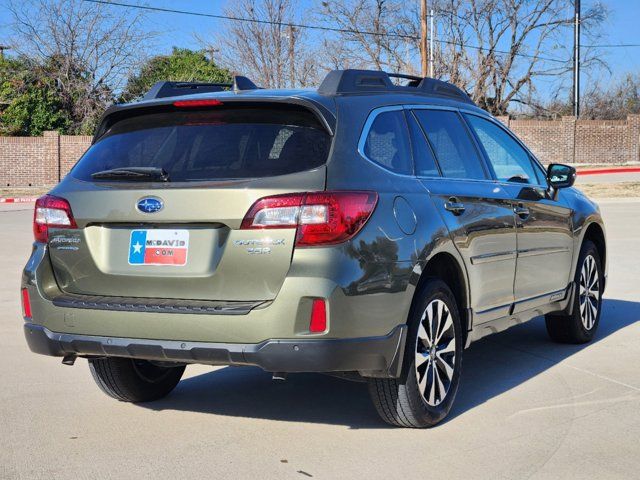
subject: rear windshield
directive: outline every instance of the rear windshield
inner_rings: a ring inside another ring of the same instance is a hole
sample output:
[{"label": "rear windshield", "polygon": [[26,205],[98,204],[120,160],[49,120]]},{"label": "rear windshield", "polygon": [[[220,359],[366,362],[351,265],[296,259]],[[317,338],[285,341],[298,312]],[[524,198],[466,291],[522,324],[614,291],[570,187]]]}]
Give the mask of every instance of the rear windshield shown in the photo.
[{"label": "rear windshield", "polygon": [[175,111],[140,115],[122,120],[112,125],[107,131],[85,154],[72,170],[71,175],[78,179],[88,181],[114,181],[92,179],[92,173],[118,168],[135,167],[152,167],[164,169],[172,182],[184,182],[276,176],[313,169],[327,162],[331,138],[311,112],[290,106],[276,108],[220,107],[203,111]]}]

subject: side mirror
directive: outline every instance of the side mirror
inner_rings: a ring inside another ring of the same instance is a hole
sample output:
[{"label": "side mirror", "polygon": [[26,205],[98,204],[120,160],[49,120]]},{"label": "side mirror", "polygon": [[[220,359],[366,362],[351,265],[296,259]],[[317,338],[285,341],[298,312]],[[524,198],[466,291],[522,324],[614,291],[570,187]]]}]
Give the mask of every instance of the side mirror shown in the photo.
[{"label": "side mirror", "polygon": [[550,187],[555,191],[562,188],[567,188],[573,186],[577,175],[574,167],[562,164],[555,164],[553,163],[548,166],[547,173],[547,181]]},{"label": "side mirror", "polygon": [[557,198],[559,189],[573,186],[577,175],[575,168],[567,165],[551,163],[547,169],[547,182],[549,186],[548,194],[551,199],[556,200]]}]

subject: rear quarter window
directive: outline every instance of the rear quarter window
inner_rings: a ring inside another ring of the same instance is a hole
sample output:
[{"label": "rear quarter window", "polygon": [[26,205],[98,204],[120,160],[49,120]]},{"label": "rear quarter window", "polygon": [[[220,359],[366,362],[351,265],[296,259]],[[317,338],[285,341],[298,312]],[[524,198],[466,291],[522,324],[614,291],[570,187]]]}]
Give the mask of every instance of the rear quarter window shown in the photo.
[{"label": "rear quarter window", "polygon": [[153,167],[165,169],[172,182],[185,182],[277,176],[314,169],[326,163],[331,143],[331,136],[326,132],[312,113],[305,110],[286,108],[225,108],[196,111],[169,111],[137,115],[114,123],[98,141],[94,143],[73,169],[70,175],[81,180],[95,181],[91,175],[96,172],[127,167]]},{"label": "rear quarter window", "polygon": [[402,109],[377,113],[366,135],[363,152],[367,158],[389,170],[398,173],[408,175],[413,174],[413,170],[410,143],[406,121]]}]

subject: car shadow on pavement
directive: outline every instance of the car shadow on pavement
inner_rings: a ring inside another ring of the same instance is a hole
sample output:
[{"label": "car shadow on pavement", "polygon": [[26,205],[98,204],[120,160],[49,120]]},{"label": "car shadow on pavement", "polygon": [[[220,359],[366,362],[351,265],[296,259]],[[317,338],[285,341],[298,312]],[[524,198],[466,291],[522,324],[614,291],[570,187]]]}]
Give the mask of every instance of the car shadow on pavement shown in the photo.
[{"label": "car shadow on pavement", "polygon": [[[165,399],[140,405],[155,410],[180,410],[218,415],[287,421],[346,425],[354,429],[387,427],[379,418],[369,398],[366,384],[318,374],[292,374],[284,381],[272,381],[271,375],[257,368],[247,367],[228,367],[182,380],[174,392]],[[576,353],[593,345],[612,334],[640,321],[640,302],[605,299],[602,319],[594,342],[583,345],[568,345],[552,343],[548,338],[543,319],[539,318],[478,341],[465,351],[462,380],[456,401],[446,422],[454,421],[457,416],[523,383]]]}]

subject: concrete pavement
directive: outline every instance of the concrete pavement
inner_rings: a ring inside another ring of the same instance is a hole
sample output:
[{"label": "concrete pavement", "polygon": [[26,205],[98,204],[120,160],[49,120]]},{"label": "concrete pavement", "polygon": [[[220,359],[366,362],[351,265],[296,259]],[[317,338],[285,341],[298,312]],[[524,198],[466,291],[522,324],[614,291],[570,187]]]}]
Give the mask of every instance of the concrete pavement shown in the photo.
[{"label": "concrete pavement", "polygon": [[0,209],[0,459],[0,478],[149,479],[219,478],[244,479],[366,478],[371,479],[412,478],[637,478],[640,465],[640,256],[640,202],[602,202],[609,244],[609,283],[600,328],[594,343],[583,346],[556,345],[548,341],[541,318],[479,341],[465,352],[462,386],[449,421],[429,431],[388,428],[378,419],[364,385],[318,375],[293,375],[285,382],[272,382],[269,375],[253,368],[228,368],[188,367],[184,380],[167,399],[139,406],[115,402],[100,392],[91,379],[85,360],[79,360],[74,367],[61,366],[60,360],[31,354],[24,343],[18,298],[19,276],[31,246],[31,206],[19,205]]}]

